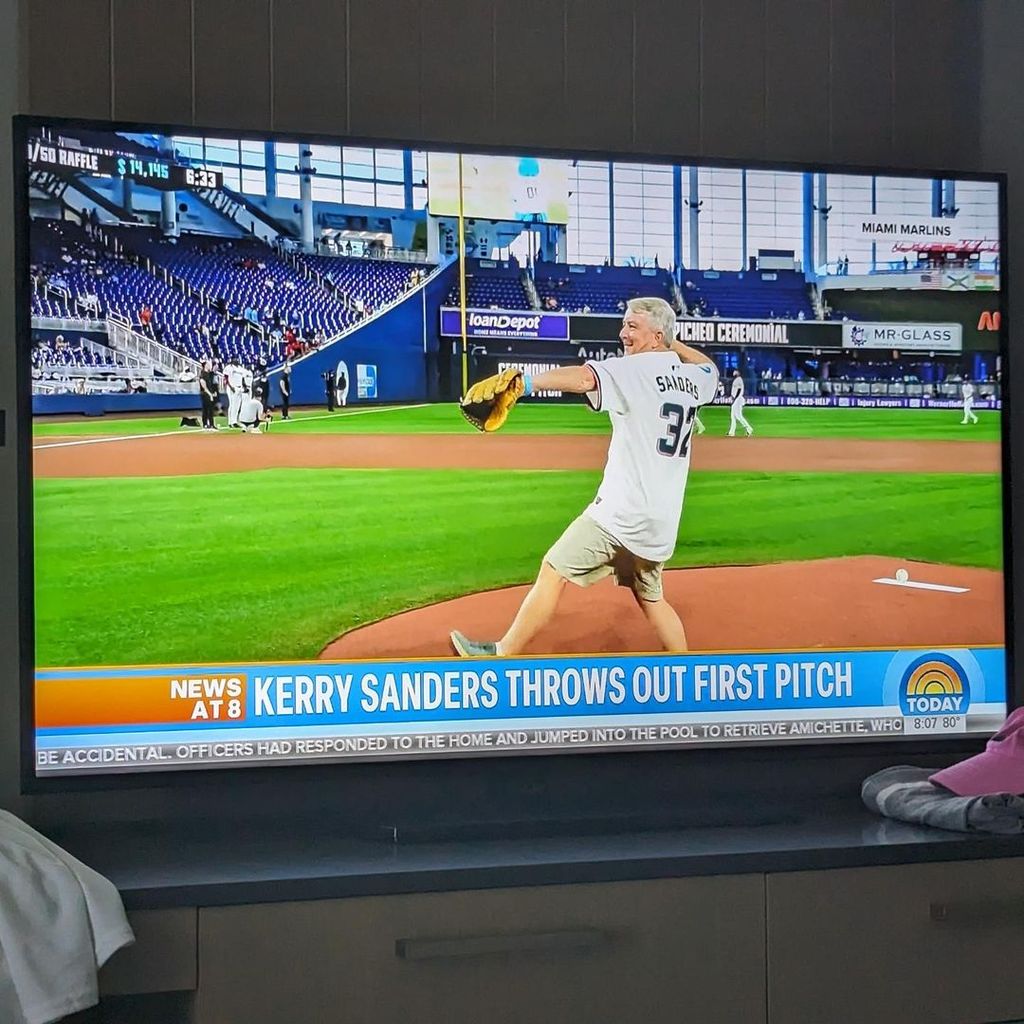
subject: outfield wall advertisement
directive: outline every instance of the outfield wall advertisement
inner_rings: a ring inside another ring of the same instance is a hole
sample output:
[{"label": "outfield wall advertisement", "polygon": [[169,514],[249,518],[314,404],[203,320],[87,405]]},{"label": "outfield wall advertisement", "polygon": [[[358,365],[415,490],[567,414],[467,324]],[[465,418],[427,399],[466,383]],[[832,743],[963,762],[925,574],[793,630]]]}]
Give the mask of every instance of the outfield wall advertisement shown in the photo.
[{"label": "outfield wall advertisement", "polygon": [[1001,720],[1006,682],[1002,648],[940,650],[801,652],[754,656],[715,655],[501,659],[468,663],[451,661],[198,666],[127,671],[42,671],[37,688],[37,770],[42,774],[149,770],[210,765],[537,752],[546,750],[850,739],[953,734],[990,730]]},{"label": "outfield wall advertisement", "polygon": [[952,323],[843,323],[842,328],[842,347],[850,348],[886,349],[904,351],[960,352],[963,347],[961,324]]},{"label": "outfield wall advertisement", "polygon": [[[524,311],[501,311],[474,309],[466,309],[465,314],[466,337],[497,337],[563,340],[569,340],[569,317],[564,314],[552,314]],[[441,311],[441,333],[446,336],[462,336],[462,310],[442,307]]]},{"label": "outfield wall advertisement", "polygon": [[[827,396],[793,395],[754,396],[745,400],[748,405],[771,407],[814,408],[909,409],[962,410],[964,401],[946,398],[896,397],[861,395]],[[998,399],[982,399],[973,402],[973,408],[979,410],[1001,410],[1002,402]],[[727,406],[731,404],[731,399],[724,395],[715,399],[714,405]]]},{"label": "outfield wall advertisement", "polygon": [[[823,321],[772,321],[689,318],[678,322],[678,338],[688,344],[722,346],[844,348],[953,353],[963,351],[962,326],[956,323],[838,323]],[[466,309],[465,336],[470,339],[530,339],[556,341],[570,339],[570,318],[566,314],[497,310]],[[459,309],[441,308],[441,335],[459,337],[462,332],[462,315]],[[607,318],[615,325],[621,318],[616,316]]]}]

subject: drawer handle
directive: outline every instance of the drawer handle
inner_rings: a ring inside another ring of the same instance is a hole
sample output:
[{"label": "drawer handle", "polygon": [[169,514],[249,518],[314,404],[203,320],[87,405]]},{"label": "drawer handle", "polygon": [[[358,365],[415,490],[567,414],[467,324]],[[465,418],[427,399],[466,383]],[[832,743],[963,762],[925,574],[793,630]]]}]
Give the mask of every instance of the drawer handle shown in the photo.
[{"label": "drawer handle", "polygon": [[609,943],[610,937],[607,933],[594,929],[581,929],[545,932],[471,936],[451,938],[398,939],[394,945],[397,958],[411,961],[449,959],[515,953],[577,951],[594,949]]},{"label": "drawer handle", "polygon": [[929,905],[930,918],[933,922],[954,925],[1003,925],[1012,924],[1019,925],[1024,923],[1024,900],[1011,898],[1006,900],[994,900],[970,903],[964,902],[934,902]]}]

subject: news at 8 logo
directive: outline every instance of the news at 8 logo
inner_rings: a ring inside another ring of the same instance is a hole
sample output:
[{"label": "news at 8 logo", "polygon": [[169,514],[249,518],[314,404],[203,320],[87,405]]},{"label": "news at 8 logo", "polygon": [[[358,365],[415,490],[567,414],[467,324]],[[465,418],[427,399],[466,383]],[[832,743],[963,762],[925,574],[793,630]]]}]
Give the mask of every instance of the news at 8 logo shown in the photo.
[{"label": "news at 8 logo", "polygon": [[911,663],[903,673],[899,691],[901,709],[906,716],[944,714],[965,714],[970,702],[970,694],[966,683],[967,675],[961,665],[948,655],[931,653]]}]

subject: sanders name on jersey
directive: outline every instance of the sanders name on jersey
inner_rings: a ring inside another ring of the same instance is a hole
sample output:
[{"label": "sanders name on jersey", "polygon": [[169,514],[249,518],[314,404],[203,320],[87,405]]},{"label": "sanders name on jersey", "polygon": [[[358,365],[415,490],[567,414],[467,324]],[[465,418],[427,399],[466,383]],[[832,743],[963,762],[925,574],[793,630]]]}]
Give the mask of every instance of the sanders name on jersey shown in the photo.
[{"label": "sanders name on jersey", "polygon": [[690,380],[686,378],[673,375],[657,375],[655,379],[658,386],[659,393],[663,393],[671,390],[683,391],[693,397],[695,401],[700,402],[700,394],[696,385]]}]

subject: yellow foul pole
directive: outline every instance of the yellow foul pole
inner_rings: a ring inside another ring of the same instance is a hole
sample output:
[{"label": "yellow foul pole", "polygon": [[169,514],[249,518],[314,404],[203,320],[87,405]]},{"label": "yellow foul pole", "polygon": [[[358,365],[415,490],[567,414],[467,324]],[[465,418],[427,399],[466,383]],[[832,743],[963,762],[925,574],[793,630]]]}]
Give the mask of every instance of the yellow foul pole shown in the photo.
[{"label": "yellow foul pole", "polygon": [[468,355],[466,309],[466,257],[464,211],[464,194],[463,155],[460,151],[458,158],[458,230],[459,278],[460,282],[459,295],[460,304],[462,385],[461,393],[464,397],[468,389]]}]

